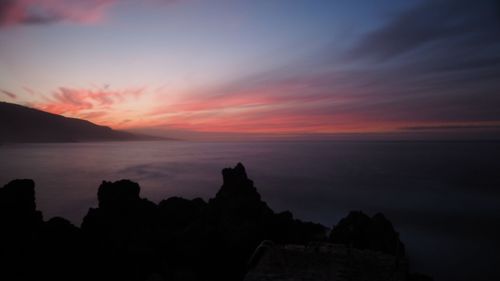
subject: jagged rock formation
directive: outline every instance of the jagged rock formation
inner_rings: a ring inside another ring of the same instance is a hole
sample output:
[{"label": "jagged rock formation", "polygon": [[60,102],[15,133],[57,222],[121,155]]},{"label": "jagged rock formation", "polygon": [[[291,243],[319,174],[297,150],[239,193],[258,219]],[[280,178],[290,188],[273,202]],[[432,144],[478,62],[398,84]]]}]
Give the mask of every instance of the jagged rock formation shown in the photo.
[{"label": "jagged rock formation", "polygon": [[[54,218],[46,222],[43,221],[41,212],[36,210],[34,184],[33,180],[25,179],[12,181],[0,189],[0,280],[63,280],[69,276],[73,276],[81,266],[80,262],[83,256],[80,250],[79,229],[74,226],[66,220],[61,218]],[[73,280],[80,280],[77,275]]]},{"label": "jagged rock formation", "polygon": [[330,234],[329,242],[350,245],[355,248],[362,249],[368,249],[376,251],[381,251],[390,254],[400,256],[404,256],[404,245],[399,239],[399,234],[394,229],[391,222],[385,218],[384,214],[378,213],[371,218],[362,212],[360,211],[353,211],[345,218],[341,219],[339,223],[334,227]]},{"label": "jagged rock formation", "polygon": [[[174,281],[179,280],[242,280],[248,270],[259,263],[262,251],[250,258],[261,241],[270,239],[279,245],[295,244],[306,245],[312,241],[327,241],[326,229],[323,225],[295,220],[289,211],[276,214],[261,198],[242,165],[238,164],[235,168],[223,169],[223,184],[216,196],[207,202],[199,198],[191,200],[175,197],[164,200],[157,204],[140,197],[140,188],[138,184],[128,180],[102,183],[98,190],[98,207],[89,209],[80,229],[63,218],[53,218],[44,222],[40,212],[36,210],[33,180],[15,180],[0,189],[0,274],[0,280],[148,280]],[[374,223],[376,231],[367,231],[378,237],[365,248],[382,250],[393,241],[392,225],[377,215]],[[330,239],[335,241],[341,237],[350,245],[358,246],[357,241],[365,242],[354,231],[355,238],[349,240],[343,226],[352,229],[351,218],[339,224]],[[381,259],[372,265],[377,268],[383,264]],[[366,227],[362,222],[360,230]]]},{"label": "jagged rock formation", "polygon": [[37,241],[33,239],[42,223],[42,216],[40,212],[36,210],[34,192],[34,181],[25,179],[23,180],[14,180],[3,187],[0,191],[0,263],[1,267],[0,271],[4,271],[6,276],[9,277],[16,274],[22,278],[28,277],[29,273],[25,272],[24,266],[32,263],[33,257],[26,254],[33,251],[36,247]]},{"label": "jagged rock formation", "polygon": [[33,232],[37,225],[42,222],[42,213],[36,210],[34,186],[34,181],[29,179],[13,180],[1,189],[0,190],[0,220],[4,228],[0,234],[5,235],[16,234],[15,236]]},{"label": "jagged rock formation", "polygon": [[140,188],[138,184],[127,180],[122,180],[113,183],[104,181],[99,188],[98,197],[99,207],[95,209],[91,208],[84,218],[81,229],[86,239],[88,249],[93,252],[102,253],[94,258],[94,271],[89,271],[91,280],[99,278],[103,280],[145,280],[154,268],[156,243],[155,234],[157,218],[157,206],[151,201],[139,198]]},{"label": "jagged rock formation", "polygon": [[218,247],[228,254],[220,258],[222,263],[227,269],[219,269],[223,272],[234,271],[234,276],[244,272],[248,258],[262,240],[269,239],[282,243],[296,242],[301,243],[318,239],[324,239],[326,228],[318,224],[304,223],[293,219],[291,213],[276,214],[263,202],[252,181],[247,177],[245,169],[240,162],[234,169],[227,168],[222,171],[224,183],[214,199],[209,200],[208,216],[209,224],[214,227],[213,237],[217,237]]}]

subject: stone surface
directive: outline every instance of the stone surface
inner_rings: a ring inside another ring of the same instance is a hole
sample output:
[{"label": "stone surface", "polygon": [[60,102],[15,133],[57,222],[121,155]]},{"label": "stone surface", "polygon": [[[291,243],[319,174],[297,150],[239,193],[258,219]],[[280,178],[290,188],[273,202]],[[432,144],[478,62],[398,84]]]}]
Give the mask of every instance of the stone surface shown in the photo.
[{"label": "stone surface", "polygon": [[341,244],[319,243],[307,245],[275,245],[268,242],[262,244],[256,251],[256,256],[252,266],[246,276],[244,281],[307,281],[311,280],[318,281],[363,281],[367,280],[374,281],[407,281],[408,261],[404,258],[400,258],[380,252],[351,248]]}]

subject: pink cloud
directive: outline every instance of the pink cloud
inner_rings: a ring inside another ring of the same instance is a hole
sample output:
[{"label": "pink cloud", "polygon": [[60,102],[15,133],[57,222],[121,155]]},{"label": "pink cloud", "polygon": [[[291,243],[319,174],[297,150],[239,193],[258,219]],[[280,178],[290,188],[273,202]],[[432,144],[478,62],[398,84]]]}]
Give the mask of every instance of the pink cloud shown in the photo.
[{"label": "pink cloud", "polygon": [[285,110],[276,109],[271,106],[265,109],[254,109],[242,112],[218,112],[211,114],[196,112],[175,114],[161,119],[164,122],[152,123],[153,126],[170,128],[202,132],[225,132],[238,133],[293,134],[322,133],[353,132],[365,132],[390,131],[400,125],[393,122],[386,122],[375,120],[371,120],[358,116],[354,113],[348,114],[314,113],[302,110],[299,107],[289,108]]},{"label": "pink cloud", "polygon": [[91,89],[61,87],[49,95],[44,97],[45,101],[33,104],[32,106],[41,110],[56,114],[60,114],[72,117],[87,119],[99,123],[109,123],[105,121],[114,120],[113,115],[117,115],[116,108],[125,103],[137,101],[145,92],[145,88],[135,88],[115,90],[107,87]]},{"label": "pink cloud", "polygon": [[7,26],[19,24],[44,24],[62,21],[66,21],[83,24],[92,24],[102,21],[105,17],[107,9],[117,1],[115,0],[4,0],[0,2],[0,26]]},{"label": "pink cloud", "polygon": [[207,111],[232,111],[237,110],[241,112],[260,109],[270,107],[290,106],[317,103],[334,99],[338,102],[347,100],[346,97],[335,96],[327,92],[310,94],[304,89],[304,85],[297,81],[282,81],[277,83],[260,86],[243,87],[235,89],[226,89],[206,90],[202,93],[183,94],[181,98],[166,105],[160,105],[153,109],[148,113],[152,116],[166,114],[179,113],[194,114]]},{"label": "pink cloud", "polygon": [[[133,126],[153,126],[204,132],[276,133],[299,133],[349,131],[357,131],[368,127],[360,128],[349,120],[355,120],[359,119],[351,113],[342,112],[338,113],[336,108],[342,107],[347,108],[366,99],[358,94],[348,93],[344,90],[337,90],[326,87],[312,87],[308,79],[285,79],[282,80],[256,84],[237,84],[215,89],[206,90],[202,93],[183,94],[172,100],[158,100],[159,104],[156,108],[152,108],[147,115],[147,120],[142,124],[133,124]],[[365,122],[364,125],[373,125],[373,122]],[[371,126],[376,129],[383,126]]]}]

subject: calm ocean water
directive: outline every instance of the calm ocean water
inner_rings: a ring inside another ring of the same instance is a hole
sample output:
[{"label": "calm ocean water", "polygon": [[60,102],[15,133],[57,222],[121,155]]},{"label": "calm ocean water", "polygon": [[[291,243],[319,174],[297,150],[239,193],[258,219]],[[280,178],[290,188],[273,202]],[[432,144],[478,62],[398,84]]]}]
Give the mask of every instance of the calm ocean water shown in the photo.
[{"label": "calm ocean water", "polygon": [[488,142],[244,142],[225,143],[181,142],[109,142],[105,143],[30,144],[0,145],[0,186],[15,178],[33,178],[36,182],[36,195],[38,208],[43,211],[45,219],[55,216],[64,216],[79,225],[88,208],[96,205],[97,188],[102,180],[130,179],[140,183],[142,196],[157,202],[170,196],[199,197],[207,199],[215,195],[222,182],[220,170],[242,161],[263,198],[276,211],[291,210],[297,218],[320,222],[330,227],[351,210],[362,210],[372,215],[382,211],[394,224],[407,248],[414,269],[434,276],[436,280],[500,280],[498,264],[500,257],[500,143]]}]

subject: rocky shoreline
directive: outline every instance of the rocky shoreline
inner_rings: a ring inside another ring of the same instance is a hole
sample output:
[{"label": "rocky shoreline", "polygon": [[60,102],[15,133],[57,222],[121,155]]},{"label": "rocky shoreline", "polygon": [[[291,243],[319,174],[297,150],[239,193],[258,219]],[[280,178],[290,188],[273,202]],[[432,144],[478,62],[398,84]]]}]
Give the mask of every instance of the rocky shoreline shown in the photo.
[{"label": "rocky shoreline", "polygon": [[34,182],[28,179],[11,181],[0,190],[0,280],[173,280],[244,280],[248,281],[271,280],[433,280],[428,277],[418,274],[411,274],[403,245],[389,220],[380,214],[370,217],[359,211],[352,212],[329,231],[327,227],[320,224],[295,219],[290,211],[276,213],[262,200],[241,163],[232,168],[222,169],[223,185],[214,197],[207,202],[199,198],[190,200],[177,197],[171,197],[156,204],[140,196],[140,188],[137,183],[127,180],[102,183],[98,190],[98,208],[90,208],[80,227],[73,226],[68,220],[58,217],[44,220],[41,212],[36,209]]}]

